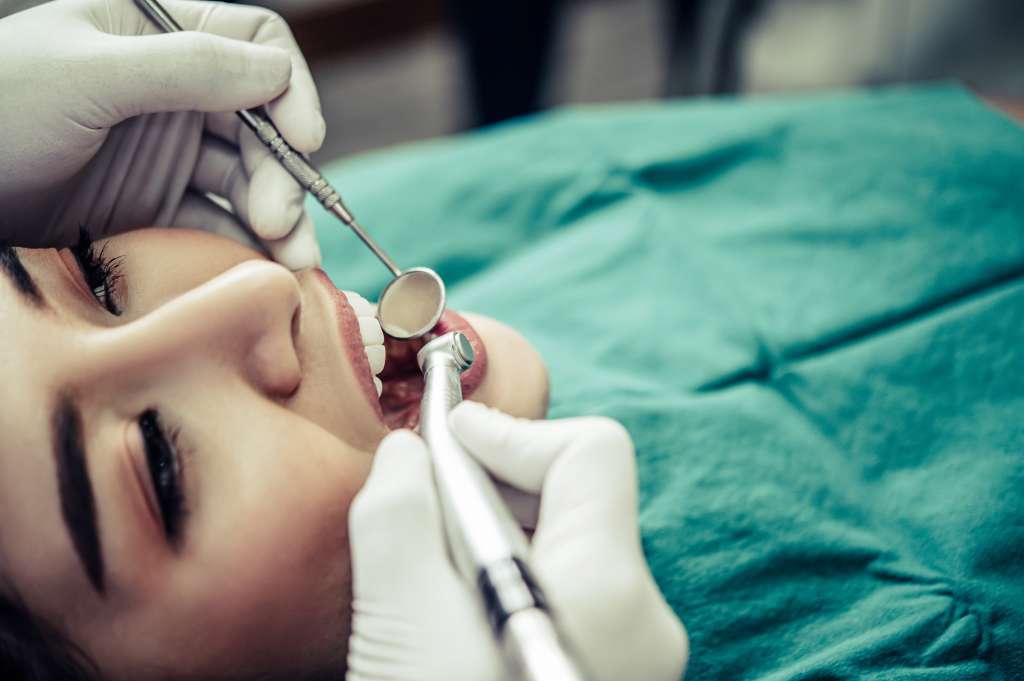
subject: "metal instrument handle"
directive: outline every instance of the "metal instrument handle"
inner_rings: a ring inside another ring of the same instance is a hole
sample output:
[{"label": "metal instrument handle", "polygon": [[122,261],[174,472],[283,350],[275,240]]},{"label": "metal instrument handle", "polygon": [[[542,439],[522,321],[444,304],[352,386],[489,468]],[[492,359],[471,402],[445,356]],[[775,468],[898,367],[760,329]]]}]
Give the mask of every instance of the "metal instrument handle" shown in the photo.
[{"label": "metal instrument handle", "polygon": [[[269,117],[260,109],[254,108],[235,112],[238,117],[255,133],[257,137],[274,155],[294,179],[320,202],[323,207],[334,214],[351,229],[360,239],[391,272],[393,276],[399,276],[402,272],[356,221],[341,199],[340,195],[304,156],[289,145]],[[134,0],[136,4],[147,17],[164,32],[182,32],[183,28],[157,0]]]},{"label": "metal instrument handle", "polygon": [[[257,109],[248,109],[236,113],[256,135],[266,148],[271,151],[284,167],[300,185],[308,191],[328,210],[341,201],[340,195],[305,158],[288,144],[270,119],[262,112]],[[347,218],[346,223],[355,222],[348,210],[342,207]]]},{"label": "metal instrument handle", "polygon": [[421,410],[421,434],[429,447],[449,544],[456,567],[468,580],[473,581],[481,594],[491,627],[500,643],[509,669],[524,681],[583,681],[587,679],[551,617],[545,597],[526,563],[526,538],[489,477],[478,463],[464,450],[447,426],[448,414],[462,399],[457,363],[451,355],[436,351],[427,355],[421,366],[425,381]]},{"label": "metal instrument handle", "polygon": [[510,617],[503,631],[501,644],[506,657],[522,681],[587,681],[587,678],[567,650],[549,614],[542,609],[532,608],[517,612]]}]

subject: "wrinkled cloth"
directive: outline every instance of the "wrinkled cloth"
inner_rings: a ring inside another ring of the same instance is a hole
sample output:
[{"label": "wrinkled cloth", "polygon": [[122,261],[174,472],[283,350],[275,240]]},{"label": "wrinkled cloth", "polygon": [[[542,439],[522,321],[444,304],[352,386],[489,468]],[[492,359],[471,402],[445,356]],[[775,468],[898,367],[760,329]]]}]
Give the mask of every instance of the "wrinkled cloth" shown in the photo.
[{"label": "wrinkled cloth", "polygon": [[[692,648],[687,679],[906,679],[910,681],[1024,678],[1024,130],[955,86],[940,86],[798,97],[581,108],[335,164],[328,173],[354,212],[403,266],[434,266],[449,284],[451,306],[489,314],[517,328],[538,347],[551,369],[551,415],[601,414],[623,421],[636,442],[640,480],[640,521],[645,553],[660,587],[689,630]],[[388,274],[356,240],[322,212],[315,214],[326,267],[339,283],[375,297]]]}]

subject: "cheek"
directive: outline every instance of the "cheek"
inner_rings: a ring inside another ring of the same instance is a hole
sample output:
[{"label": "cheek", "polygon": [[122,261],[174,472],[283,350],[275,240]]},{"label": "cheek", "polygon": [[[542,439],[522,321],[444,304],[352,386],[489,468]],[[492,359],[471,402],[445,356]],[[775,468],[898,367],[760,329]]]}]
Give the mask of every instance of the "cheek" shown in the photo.
[{"label": "cheek", "polygon": [[266,656],[259,665],[270,669],[286,661],[330,654],[330,645],[340,646],[349,633],[350,567],[345,514],[341,509],[315,515],[300,512],[292,514],[290,523],[266,526],[264,532],[240,532],[237,541],[226,543],[224,549],[231,557],[232,569],[220,572],[221,577],[215,585],[207,574],[205,588],[215,586],[216,594],[202,620],[207,634],[220,638],[218,659],[237,660]]},{"label": "cheek", "polygon": [[269,467],[260,474],[250,465],[249,480],[242,482],[236,512],[226,516],[216,555],[208,557],[220,566],[211,572],[222,576],[218,597],[220,612],[212,624],[240,639],[244,648],[252,650],[300,651],[317,642],[342,646],[347,639],[350,592],[350,569],[347,514],[352,500],[369,474],[369,455],[342,446],[332,438],[311,437],[301,442],[292,439],[288,453],[278,453]]},{"label": "cheek", "polygon": [[[249,442],[236,442],[237,455],[208,475],[203,508],[196,508],[197,540],[181,559],[151,614],[159,616],[148,624],[163,632],[163,642],[174,642],[170,649],[197,651],[193,662],[197,676],[213,677],[225,671],[286,669],[305,659],[320,664],[343,664],[349,630],[350,606],[350,567],[347,525],[348,507],[369,473],[371,454],[349,448],[308,422],[300,429],[293,422],[288,437],[276,440],[266,437]],[[156,655],[166,659],[168,647],[164,644]]]}]

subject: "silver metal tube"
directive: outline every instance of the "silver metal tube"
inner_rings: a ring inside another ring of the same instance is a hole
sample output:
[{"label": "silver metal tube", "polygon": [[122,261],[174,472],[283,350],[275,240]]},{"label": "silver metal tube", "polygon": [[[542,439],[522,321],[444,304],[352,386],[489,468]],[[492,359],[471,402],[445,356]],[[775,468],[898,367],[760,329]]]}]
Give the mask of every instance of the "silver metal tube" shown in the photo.
[{"label": "silver metal tube", "polygon": [[138,5],[151,21],[153,21],[159,28],[165,32],[178,32],[184,30],[182,26],[176,22],[166,9],[155,0],[136,0]]},{"label": "silver metal tube", "polygon": [[432,454],[433,466],[455,560],[460,571],[474,580],[479,566],[497,563],[512,556],[525,553],[526,539],[486,473],[465,451],[448,428],[447,417],[452,408],[462,400],[460,374],[469,363],[459,362],[458,348],[465,335],[452,333],[435,339],[421,349],[418,358],[425,380],[424,392],[421,402],[420,431]]},{"label": "silver metal tube", "polygon": [[567,652],[548,612],[539,608],[527,608],[510,615],[502,633],[501,644],[510,667],[518,677],[527,681],[581,681],[585,679],[573,657]]},{"label": "silver metal tube", "polygon": [[464,449],[448,428],[448,416],[452,408],[462,400],[460,374],[473,363],[472,349],[465,335],[453,332],[432,340],[419,351],[417,359],[426,380],[421,404],[420,431],[430,451],[449,544],[457,569],[479,590],[491,625],[504,653],[509,670],[522,681],[585,681],[586,677],[558,631],[543,594],[526,563],[527,539],[505,504],[492,480],[481,467]]},{"label": "silver metal tube", "polygon": [[356,235],[390,271],[395,278],[402,274],[402,270],[386,254],[383,250],[365,231],[356,221],[339,197],[337,202],[332,205],[328,210],[334,214],[353,231]]},{"label": "silver metal tube", "polygon": [[[264,111],[258,108],[236,111],[237,116],[252,130],[260,141],[303,188],[317,199],[325,209],[332,213],[348,226],[387,268],[397,277],[402,272],[359,224],[344,204],[339,193],[303,155],[290,146]],[[157,0],[135,0],[136,4],[147,17],[164,32],[179,32],[185,30]]]}]

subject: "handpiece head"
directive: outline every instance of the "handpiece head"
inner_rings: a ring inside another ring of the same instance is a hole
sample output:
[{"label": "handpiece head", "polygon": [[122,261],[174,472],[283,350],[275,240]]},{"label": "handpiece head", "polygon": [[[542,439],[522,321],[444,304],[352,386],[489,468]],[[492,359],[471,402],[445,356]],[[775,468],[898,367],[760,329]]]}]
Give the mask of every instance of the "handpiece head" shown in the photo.
[{"label": "handpiece head", "polygon": [[449,332],[430,341],[420,349],[417,355],[417,362],[421,372],[426,372],[431,357],[452,362],[457,370],[461,373],[471,366],[475,358],[475,354],[468,338],[465,334],[458,332]]}]

